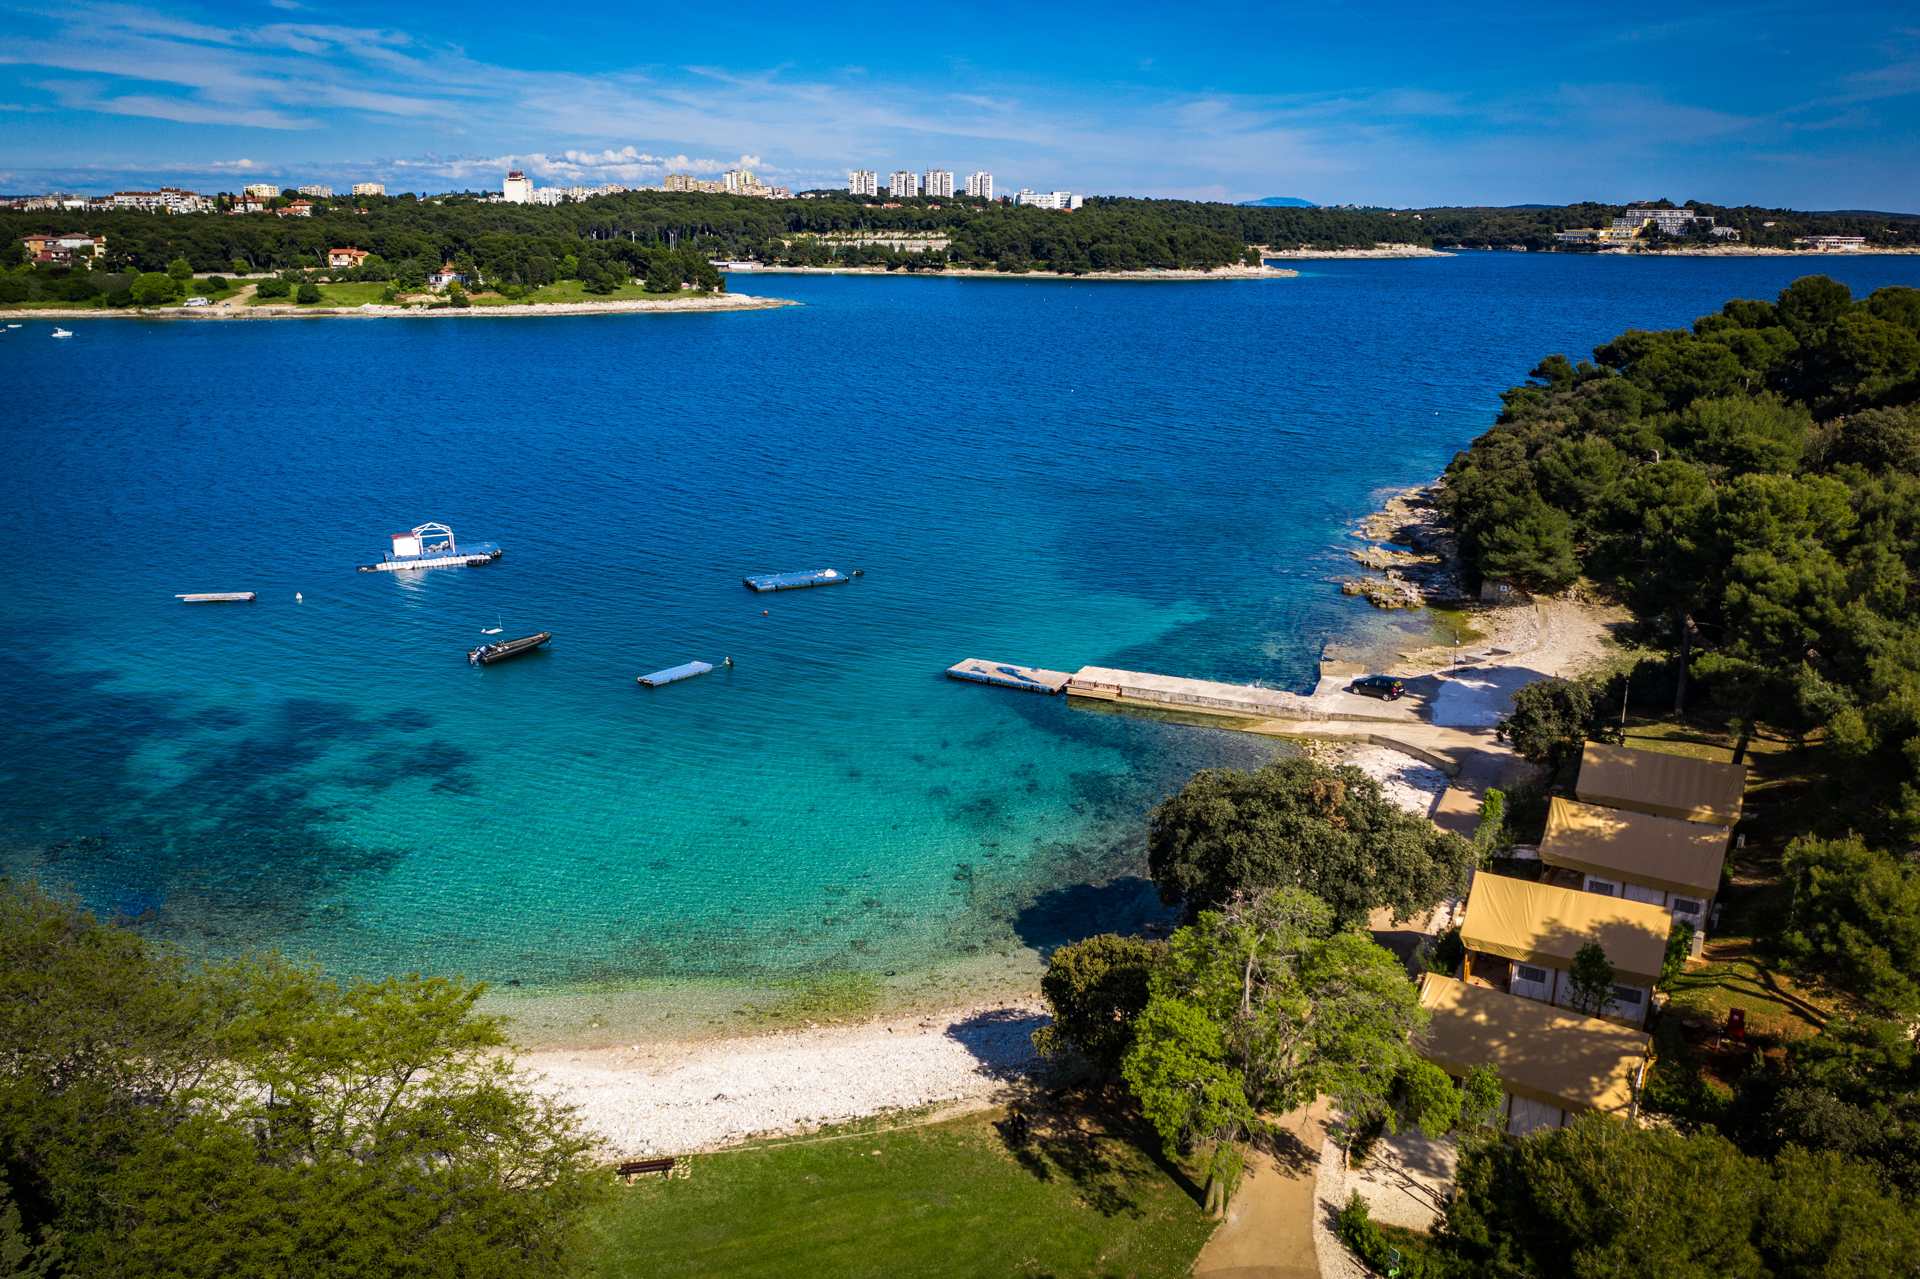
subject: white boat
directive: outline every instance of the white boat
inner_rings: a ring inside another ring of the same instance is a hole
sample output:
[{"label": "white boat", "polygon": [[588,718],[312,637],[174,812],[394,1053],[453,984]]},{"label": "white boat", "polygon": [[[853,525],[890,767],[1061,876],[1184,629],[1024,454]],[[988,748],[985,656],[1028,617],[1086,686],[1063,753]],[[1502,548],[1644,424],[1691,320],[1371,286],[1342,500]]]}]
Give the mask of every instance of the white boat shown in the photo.
[{"label": "white boat", "polygon": [[70,338],[74,336],[72,332],[59,327],[55,327],[51,335],[53,338]]},{"label": "white boat", "polygon": [[22,327],[21,323],[16,322],[14,323],[8,323],[5,328],[12,329],[17,329]]}]

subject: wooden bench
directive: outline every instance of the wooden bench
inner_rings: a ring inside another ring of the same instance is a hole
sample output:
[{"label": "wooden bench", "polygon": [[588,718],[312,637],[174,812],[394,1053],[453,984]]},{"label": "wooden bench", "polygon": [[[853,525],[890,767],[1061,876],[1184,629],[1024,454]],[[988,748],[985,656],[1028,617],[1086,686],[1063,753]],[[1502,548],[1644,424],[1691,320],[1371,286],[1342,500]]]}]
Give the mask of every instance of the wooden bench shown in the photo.
[{"label": "wooden bench", "polygon": [[671,1175],[677,1161],[673,1156],[625,1161],[619,1164],[616,1171],[626,1184],[631,1184],[634,1177],[641,1175],[654,1174]]}]

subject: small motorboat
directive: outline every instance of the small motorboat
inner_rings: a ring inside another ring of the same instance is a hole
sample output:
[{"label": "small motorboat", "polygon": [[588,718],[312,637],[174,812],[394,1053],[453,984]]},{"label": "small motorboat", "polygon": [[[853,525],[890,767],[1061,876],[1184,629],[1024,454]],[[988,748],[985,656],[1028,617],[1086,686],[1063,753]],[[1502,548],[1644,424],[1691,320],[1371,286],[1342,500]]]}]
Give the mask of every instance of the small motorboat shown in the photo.
[{"label": "small motorboat", "polygon": [[495,628],[482,628],[481,633],[485,635],[496,635],[502,633],[503,627],[498,616],[497,616]]},{"label": "small motorboat", "polygon": [[71,331],[56,326],[50,336],[57,339],[70,338],[75,335]]},{"label": "small motorboat", "polygon": [[469,664],[479,666],[487,665],[533,651],[549,643],[552,638],[552,633],[543,631],[533,635],[481,645],[468,651]]},{"label": "small motorboat", "polygon": [[22,324],[17,322],[13,322],[6,325],[6,329],[18,329],[22,327]]}]

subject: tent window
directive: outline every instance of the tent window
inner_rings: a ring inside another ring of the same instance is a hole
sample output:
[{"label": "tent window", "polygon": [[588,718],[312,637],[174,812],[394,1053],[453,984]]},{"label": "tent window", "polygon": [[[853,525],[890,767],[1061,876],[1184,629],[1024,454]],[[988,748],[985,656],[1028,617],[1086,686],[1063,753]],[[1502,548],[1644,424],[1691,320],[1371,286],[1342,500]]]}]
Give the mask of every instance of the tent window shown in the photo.
[{"label": "tent window", "polygon": [[1616,985],[1612,987],[1612,995],[1614,1002],[1637,1007],[1643,1002],[1643,991],[1637,988]]},{"label": "tent window", "polygon": [[1672,903],[1672,909],[1676,914],[1699,915],[1702,909],[1702,903],[1696,900],[1675,897]]},{"label": "tent window", "polygon": [[1586,885],[1586,891],[1602,895],[1613,896],[1617,895],[1617,886],[1610,882],[1602,880],[1589,878]]},{"label": "tent window", "polygon": [[1516,976],[1521,980],[1532,982],[1543,983],[1548,980],[1548,974],[1544,969],[1519,963],[1516,967]]}]

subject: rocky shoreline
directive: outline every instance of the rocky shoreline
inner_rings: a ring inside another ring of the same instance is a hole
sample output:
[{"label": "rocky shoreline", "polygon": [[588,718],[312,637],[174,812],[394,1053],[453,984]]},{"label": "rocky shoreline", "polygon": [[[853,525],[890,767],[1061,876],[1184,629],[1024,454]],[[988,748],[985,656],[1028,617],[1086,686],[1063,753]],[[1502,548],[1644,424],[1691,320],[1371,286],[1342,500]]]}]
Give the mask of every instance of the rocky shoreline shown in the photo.
[{"label": "rocky shoreline", "polygon": [[1370,543],[1348,553],[1369,574],[1345,579],[1340,584],[1344,594],[1360,596],[1381,609],[1419,609],[1431,603],[1456,603],[1468,600],[1461,570],[1457,541],[1438,508],[1438,481],[1393,494],[1378,511],[1359,521],[1351,535]]},{"label": "rocky shoreline", "polygon": [[1199,281],[1281,279],[1298,277],[1299,271],[1271,267],[1229,266],[1208,270],[1152,269],[1074,273],[1036,270],[1023,272],[1014,272],[975,268],[951,267],[940,269],[912,270],[870,266],[860,267],[755,266],[741,270],[729,271],[730,275],[752,276],[765,274],[890,276],[908,278],[945,278],[1010,280],[1035,279],[1078,281]]},{"label": "rocky shoreline", "polygon": [[374,319],[378,318],[521,317],[536,316],[745,311],[799,305],[791,300],[729,293],[679,299],[624,299],[600,302],[511,303],[497,306],[425,307],[369,303],[356,307],[271,305],[193,308],[39,308],[27,310],[0,310],[0,321],[122,319],[202,321],[338,318]]}]

